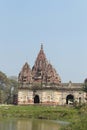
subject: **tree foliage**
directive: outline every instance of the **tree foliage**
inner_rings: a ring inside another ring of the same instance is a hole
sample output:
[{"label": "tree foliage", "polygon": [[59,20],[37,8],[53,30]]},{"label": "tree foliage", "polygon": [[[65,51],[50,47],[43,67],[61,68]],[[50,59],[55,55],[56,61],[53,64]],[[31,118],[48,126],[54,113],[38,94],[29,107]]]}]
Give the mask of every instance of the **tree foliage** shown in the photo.
[{"label": "tree foliage", "polygon": [[87,93],[87,79],[85,79],[83,89],[83,91]]},{"label": "tree foliage", "polygon": [[13,101],[13,96],[16,92],[17,94],[17,88],[18,84],[16,80],[8,78],[6,75],[5,73],[4,75],[4,73],[0,71],[0,103],[12,103]]},{"label": "tree foliage", "polygon": [[87,104],[87,79],[85,79],[84,83],[83,90],[86,94],[85,99]]},{"label": "tree foliage", "polygon": [[0,85],[3,84],[8,84],[9,83],[9,79],[7,77],[4,73],[0,71]]},{"label": "tree foliage", "polygon": [[84,82],[83,91],[87,93],[87,82]]}]

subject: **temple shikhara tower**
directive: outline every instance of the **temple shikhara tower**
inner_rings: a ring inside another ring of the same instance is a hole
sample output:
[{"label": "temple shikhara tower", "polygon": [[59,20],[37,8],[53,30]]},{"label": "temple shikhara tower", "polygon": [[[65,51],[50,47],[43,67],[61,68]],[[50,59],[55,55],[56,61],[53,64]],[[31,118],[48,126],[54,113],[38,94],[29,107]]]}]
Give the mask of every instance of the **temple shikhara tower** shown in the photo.
[{"label": "temple shikhara tower", "polygon": [[51,84],[60,84],[61,82],[60,76],[58,75],[56,71],[53,67],[47,60],[43,49],[43,45],[41,43],[41,48],[35,62],[34,67],[33,65],[32,70],[29,66],[28,63],[25,63],[20,73],[19,72],[19,76],[18,79],[19,83],[25,84],[26,83],[32,83],[36,84],[34,83],[40,84],[38,83]]},{"label": "temple shikhara tower", "polygon": [[41,47],[34,64],[32,68],[30,66],[27,62],[24,64],[18,76],[18,80],[19,84],[18,89],[18,105],[25,105],[34,104],[36,103],[48,105],[48,104],[53,105],[61,105],[70,104],[74,103],[75,100],[80,103],[83,102],[85,102],[85,96],[86,96],[84,92],[82,92],[83,83],[72,83],[71,81],[68,83],[61,83],[61,79],[55,68],[53,67],[51,63],[49,63],[44,52],[43,46],[41,43]]},{"label": "temple shikhara tower", "polygon": [[20,84],[21,83],[25,84],[28,83],[26,84],[32,83],[32,72],[27,62],[26,62],[23,67],[20,73],[19,74],[18,80]]}]

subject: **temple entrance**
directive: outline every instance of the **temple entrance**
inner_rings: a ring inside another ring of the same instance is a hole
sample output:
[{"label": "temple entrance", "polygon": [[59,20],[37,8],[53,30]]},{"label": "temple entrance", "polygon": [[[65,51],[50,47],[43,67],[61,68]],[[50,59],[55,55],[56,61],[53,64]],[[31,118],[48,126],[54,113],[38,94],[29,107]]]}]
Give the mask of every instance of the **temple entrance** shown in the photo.
[{"label": "temple entrance", "polygon": [[35,95],[34,99],[34,103],[40,103],[40,100],[38,95]]},{"label": "temple entrance", "polygon": [[81,97],[79,97],[79,104],[81,104]]},{"label": "temple entrance", "polygon": [[73,104],[74,100],[74,96],[70,94],[70,96],[69,94],[66,98],[66,104]]}]

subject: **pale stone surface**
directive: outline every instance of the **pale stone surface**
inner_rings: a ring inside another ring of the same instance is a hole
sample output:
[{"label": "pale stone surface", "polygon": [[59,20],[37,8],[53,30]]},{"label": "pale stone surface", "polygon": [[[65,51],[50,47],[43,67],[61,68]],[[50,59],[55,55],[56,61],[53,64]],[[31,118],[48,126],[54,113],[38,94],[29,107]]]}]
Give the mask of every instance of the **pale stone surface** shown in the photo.
[{"label": "pale stone surface", "polygon": [[41,89],[42,88],[38,89],[34,89],[36,90],[32,89],[32,90],[28,88],[24,89],[25,88],[20,88],[18,92],[18,102],[19,100],[18,104],[34,104],[34,99],[37,94],[39,98],[39,102],[36,103],[44,104],[59,105],[66,105],[67,103],[67,97],[69,96],[73,96],[74,101],[78,102],[78,104],[81,100],[81,103],[87,102],[85,100],[86,95],[81,89],[83,86],[83,84],[79,86],[79,84],[76,84],[75,87],[73,83],[69,89],[68,83],[67,86],[64,86],[64,84],[61,85],[63,85],[63,89],[61,89],[61,86],[53,87],[54,88],[49,88],[45,87]]},{"label": "pale stone surface", "polygon": [[32,104],[33,102],[33,91],[30,91],[22,89],[18,91],[18,104],[21,104],[19,105],[24,104]]}]

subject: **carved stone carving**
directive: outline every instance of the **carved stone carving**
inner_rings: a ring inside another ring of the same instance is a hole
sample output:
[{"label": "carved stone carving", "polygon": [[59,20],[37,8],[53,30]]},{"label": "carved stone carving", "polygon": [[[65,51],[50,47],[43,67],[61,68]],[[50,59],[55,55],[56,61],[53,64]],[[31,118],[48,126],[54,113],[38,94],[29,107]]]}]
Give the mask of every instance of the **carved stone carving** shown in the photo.
[{"label": "carved stone carving", "polygon": [[41,48],[36,59],[34,66],[32,67],[32,71],[30,68],[28,64],[29,63],[25,63],[25,64],[22,69],[22,70],[19,75],[19,79],[18,77],[19,82],[26,83],[44,83],[53,84],[51,83],[56,84],[60,84],[61,82],[60,76],[58,75],[56,71],[50,63],[48,63],[48,62],[45,55],[43,48],[43,45],[41,45]]},{"label": "carved stone carving", "polygon": [[19,83],[31,83],[32,81],[32,72],[27,62],[26,62],[23,67],[20,73],[19,74],[18,79]]}]

